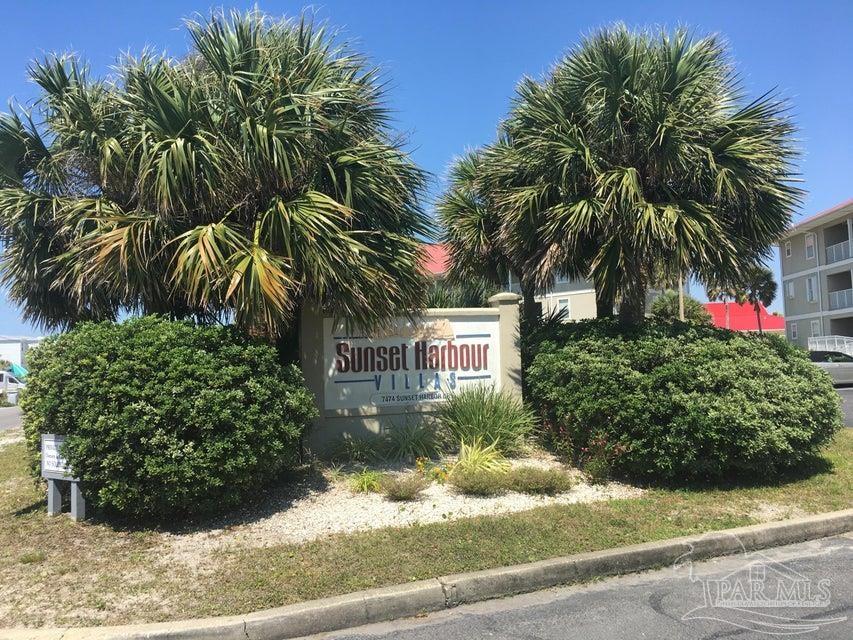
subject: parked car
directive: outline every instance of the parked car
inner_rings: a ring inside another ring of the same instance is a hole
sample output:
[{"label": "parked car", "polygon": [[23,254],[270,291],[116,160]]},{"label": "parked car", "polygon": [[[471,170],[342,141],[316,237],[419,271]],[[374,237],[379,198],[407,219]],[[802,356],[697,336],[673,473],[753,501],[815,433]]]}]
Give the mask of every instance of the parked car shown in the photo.
[{"label": "parked car", "polygon": [[7,393],[17,393],[20,389],[25,388],[26,385],[14,375],[7,371],[0,371],[0,391],[4,391]]},{"label": "parked car", "polygon": [[830,375],[835,385],[846,384],[853,384],[853,357],[844,353],[835,351],[810,351],[809,354],[811,360]]}]

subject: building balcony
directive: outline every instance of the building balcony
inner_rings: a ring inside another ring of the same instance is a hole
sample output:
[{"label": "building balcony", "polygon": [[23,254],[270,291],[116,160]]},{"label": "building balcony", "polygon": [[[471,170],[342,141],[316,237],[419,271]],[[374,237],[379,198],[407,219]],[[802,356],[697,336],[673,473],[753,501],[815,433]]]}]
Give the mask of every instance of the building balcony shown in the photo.
[{"label": "building balcony", "polygon": [[833,291],[829,292],[829,309],[834,310],[853,307],[853,289],[842,289],[844,290]]},{"label": "building balcony", "polygon": [[832,263],[847,259],[851,257],[850,248],[850,240],[845,241],[827,246],[825,250],[826,256],[826,264],[832,264]]}]

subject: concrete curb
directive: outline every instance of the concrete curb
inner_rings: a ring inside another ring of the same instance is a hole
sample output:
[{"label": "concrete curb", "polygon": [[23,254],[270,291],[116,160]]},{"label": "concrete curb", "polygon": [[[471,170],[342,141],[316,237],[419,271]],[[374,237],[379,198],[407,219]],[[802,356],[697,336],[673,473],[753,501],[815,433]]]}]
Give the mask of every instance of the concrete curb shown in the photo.
[{"label": "concrete curb", "polygon": [[105,627],[0,630],[1,640],[279,640],[343,629],[451,608],[461,604],[518,594],[595,578],[645,570],[674,563],[688,552],[692,561],[795,543],[853,531],[853,509],[797,519],[751,526],[558,558],[520,565],[447,576],[384,588],[374,589],[242,615],[152,624]]}]

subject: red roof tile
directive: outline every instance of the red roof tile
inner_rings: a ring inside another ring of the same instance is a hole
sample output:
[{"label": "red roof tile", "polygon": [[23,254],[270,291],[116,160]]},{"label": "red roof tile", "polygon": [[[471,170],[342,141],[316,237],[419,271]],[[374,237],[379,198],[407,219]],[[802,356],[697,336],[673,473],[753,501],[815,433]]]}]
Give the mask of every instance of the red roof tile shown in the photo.
[{"label": "red roof tile", "polygon": [[446,271],[448,260],[448,252],[444,244],[425,244],[422,245],[424,250],[423,259],[423,265],[427,272],[433,275],[438,276],[442,275]]},{"label": "red roof tile", "polygon": [[[749,303],[739,304],[732,302],[709,302],[704,304],[707,311],[711,314],[714,326],[739,331],[757,331],[759,326],[755,311]],[[773,332],[777,331],[782,332],[786,329],[784,317],[775,315],[768,312],[762,304],[760,312],[762,327],[765,331]],[[726,317],[726,307],[728,307],[728,327]]]}]

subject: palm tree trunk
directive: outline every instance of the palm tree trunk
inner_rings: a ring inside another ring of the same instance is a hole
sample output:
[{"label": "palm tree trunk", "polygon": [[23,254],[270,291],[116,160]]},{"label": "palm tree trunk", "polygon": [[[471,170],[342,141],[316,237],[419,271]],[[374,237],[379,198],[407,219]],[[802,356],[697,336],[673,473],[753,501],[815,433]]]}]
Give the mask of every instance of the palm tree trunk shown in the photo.
[{"label": "palm tree trunk", "polygon": [[755,305],[754,309],[755,308],[759,333],[761,335],[763,335],[763,331],[760,310],[761,310],[760,305]]},{"label": "palm tree trunk", "polygon": [[541,305],[535,300],[536,290],[534,283],[522,282],[521,286],[522,298],[522,318],[527,327],[534,327],[539,319],[541,312]]},{"label": "palm tree trunk", "polygon": [[635,276],[632,280],[628,281],[625,288],[619,308],[619,318],[621,323],[625,325],[634,326],[642,323],[645,317],[646,296],[647,292],[645,280],[641,277]]},{"label": "palm tree trunk", "polygon": [[603,292],[596,286],[596,317],[600,318],[611,317],[614,315],[614,296],[611,294],[607,294]]},{"label": "palm tree trunk", "polygon": [[685,322],[685,305],[683,285],[683,277],[681,273],[679,273],[678,286],[679,317],[680,322]]}]

